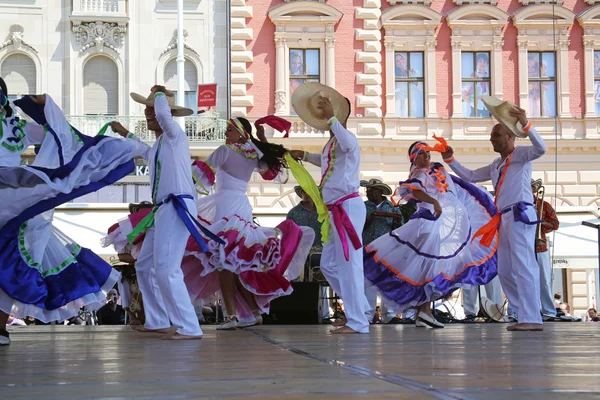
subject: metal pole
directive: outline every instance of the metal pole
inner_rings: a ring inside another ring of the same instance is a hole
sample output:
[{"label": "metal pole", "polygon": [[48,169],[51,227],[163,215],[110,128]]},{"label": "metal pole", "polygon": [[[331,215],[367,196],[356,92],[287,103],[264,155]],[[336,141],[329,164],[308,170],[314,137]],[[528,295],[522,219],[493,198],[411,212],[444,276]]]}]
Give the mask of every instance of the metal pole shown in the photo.
[{"label": "metal pole", "polygon": [[[177,56],[176,60],[177,64],[177,93],[176,104],[180,106],[185,106],[185,91],[184,85],[185,81],[184,70],[185,72],[184,43],[183,14],[183,0],[177,0]],[[185,126],[184,118],[178,118],[178,122],[184,130]]]},{"label": "metal pole", "polygon": [[596,297],[594,306],[597,310],[600,306],[600,256],[600,228],[597,228],[598,232],[598,240],[599,262],[599,268],[595,270]]},{"label": "metal pole", "polygon": [[231,118],[231,0],[226,0],[226,33],[227,37],[226,42],[227,47],[226,56],[226,77],[227,97],[226,102],[227,100],[227,119]]}]

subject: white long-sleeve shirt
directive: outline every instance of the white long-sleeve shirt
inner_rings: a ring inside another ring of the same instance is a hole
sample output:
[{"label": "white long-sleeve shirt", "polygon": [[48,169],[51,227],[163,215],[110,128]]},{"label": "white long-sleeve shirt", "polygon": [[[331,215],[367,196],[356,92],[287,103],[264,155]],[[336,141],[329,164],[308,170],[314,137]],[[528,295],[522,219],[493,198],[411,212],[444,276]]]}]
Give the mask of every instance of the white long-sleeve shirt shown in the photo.
[{"label": "white long-sleeve shirt", "polygon": [[541,137],[533,127],[527,133],[532,145],[530,146],[516,146],[513,152],[510,156],[510,164],[499,192],[497,188],[502,172],[506,165],[507,159],[497,158],[489,165],[473,170],[466,168],[453,158],[450,160],[445,160],[451,168],[460,178],[473,183],[483,182],[491,180],[496,191],[496,204],[499,210],[503,209],[519,202],[524,202],[531,203],[533,198],[531,187],[531,180],[533,161],[545,154],[546,150],[546,145]]},{"label": "white long-sleeve shirt", "polygon": [[356,136],[345,128],[342,125],[337,119],[333,118],[329,120],[330,130],[334,133],[334,137],[329,140],[321,154],[313,154],[307,153],[306,160],[314,165],[321,167],[321,182],[323,199],[326,204],[330,204],[347,195],[358,192],[360,184],[359,173],[360,175],[360,148]]},{"label": "white long-sleeve shirt", "polygon": [[[183,194],[195,197],[196,192],[192,177],[188,137],[172,116],[166,95],[162,93],[156,93],[154,103],[156,118],[163,132],[161,136],[151,147],[136,137],[129,138],[137,142],[136,154],[139,154],[148,163],[150,172],[150,184],[154,185],[156,174],[160,173],[156,199],[157,203],[165,199],[168,195],[173,194],[179,195]],[[156,160],[160,163],[160,171],[157,167]],[[156,154],[160,147],[160,152],[157,159]]]}]

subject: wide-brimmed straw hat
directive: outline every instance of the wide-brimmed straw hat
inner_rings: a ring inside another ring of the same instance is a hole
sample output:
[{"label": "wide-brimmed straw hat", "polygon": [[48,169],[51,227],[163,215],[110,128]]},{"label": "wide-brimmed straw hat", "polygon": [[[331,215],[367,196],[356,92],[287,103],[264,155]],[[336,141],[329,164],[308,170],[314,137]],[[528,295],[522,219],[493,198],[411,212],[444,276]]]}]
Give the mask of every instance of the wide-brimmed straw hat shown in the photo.
[{"label": "wide-brimmed straw hat", "polygon": [[[170,107],[172,111],[172,115],[176,117],[181,117],[188,116],[193,114],[193,110],[188,108],[183,107],[175,105],[175,98],[172,94],[171,96],[166,96]],[[139,94],[132,92],[130,95],[132,99],[136,102],[147,106],[154,107],[154,95],[152,92],[147,98]]]},{"label": "wide-brimmed straw hat", "polygon": [[317,107],[319,97],[328,97],[332,104],[334,114],[340,122],[346,121],[350,113],[350,107],[346,98],[334,89],[328,86],[315,82],[309,82],[301,85],[294,92],[291,100],[292,106],[297,115],[307,124],[314,128],[324,132],[329,131],[328,120]]},{"label": "wide-brimmed straw hat", "polygon": [[294,190],[298,197],[302,198],[302,195],[303,191],[300,185],[298,185],[294,187]]},{"label": "wide-brimmed straw hat", "polygon": [[481,296],[481,301],[483,308],[485,314],[491,319],[495,321],[504,323],[509,322],[508,317],[504,314],[503,307],[500,305],[495,303],[491,300],[485,296]]},{"label": "wide-brimmed straw hat", "polygon": [[373,178],[368,181],[364,180],[360,180],[360,185],[361,187],[370,188],[380,189],[381,190],[383,195],[390,195],[392,194],[392,190],[390,186],[382,182],[381,180]]},{"label": "wide-brimmed straw hat", "polygon": [[521,125],[518,121],[518,118],[514,117],[509,114],[509,110],[517,107],[515,104],[508,101],[504,101],[491,96],[482,96],[481,98],[485,106],[499,123],[515,135],[522,138],[527,137],[527,135],[523,130]]}]

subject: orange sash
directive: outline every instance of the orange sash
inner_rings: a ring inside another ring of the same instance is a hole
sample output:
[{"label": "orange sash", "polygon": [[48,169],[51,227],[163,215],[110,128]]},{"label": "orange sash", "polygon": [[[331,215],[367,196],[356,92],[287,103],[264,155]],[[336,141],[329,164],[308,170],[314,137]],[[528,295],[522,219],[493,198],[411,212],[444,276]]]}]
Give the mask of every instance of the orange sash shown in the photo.
[{"label": "orange sash", "polygon": [[[501,221],[502,213],[498,212],[489,222],[478,230],[473,237],[472,240],[473,242],[477,237],[482,236],[480,243],[486,247],[490,247],[491,244],[498,230]],[[496,189],[495,194],[494,204],[495,204],[502,186],[509,167],[512,155],[514,151],[510,153],[506,160],[506,164],[502,172],[498,185]]]}]

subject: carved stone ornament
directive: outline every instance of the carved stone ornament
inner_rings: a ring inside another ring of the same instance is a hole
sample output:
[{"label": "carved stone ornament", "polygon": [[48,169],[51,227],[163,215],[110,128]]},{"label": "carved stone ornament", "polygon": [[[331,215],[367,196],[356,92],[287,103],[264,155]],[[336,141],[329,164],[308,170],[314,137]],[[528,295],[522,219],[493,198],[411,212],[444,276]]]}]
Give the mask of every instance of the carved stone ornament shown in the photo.
[{"label": "carved stone ornament", "polygon": [[495,50],[502,50],[503,44],[504,46],[504,41],[502,40],[492,41],[492,48]]},{"label": "carved stone ornament", "polygon": [[584,32],[585,30],[585,35],[593,35],[594,33],[593,27],[591,26],[586,26]]},{"label": "carved stone ornament", "polygon": [[433,27],[427,27],[426,31],[426,35],[429,36],[434,36],[435,34],[435,28]]},{"label": "carved stone ornament", "polygon": [[9,31],[9,37],[4,43],[0,44],[0,50],[11,45],[12,45],[16,51],[25,47],[31,49],[33,52],[38,53],[38,50],[33,46],[28,43],[24,40],[24,30],[23,26],[16,24],[10,26]]},{"label": "carved stone ornament", "polygon": [[518,40],[517,43],[517,47],[520,49],[524,49],[525,51],[528,47],[528,43],[530,43],[526,40]]},{"label": "carved stone ornament", "polygon": [[501,36],[502,34],[502,28],[500,27],[494,27],[493,30],[493,35],[496,36]]},{"label": "carved stone ornament", "polygon": [[384,43],[385,48],[389,50],[394,50],[396,46],[394,41],[392,40],[386,40]]},{"label": "carved stone ornament", "polygon": [[275,94],[275,109],[280,111],[284,110],[286,103],[286,92],[284,91],[276,91]]},{"label": "carved stone ornament", "polygon": [[459,36],[461,35],[461,31],[460,28],[456,27],[452,29],[452,35],[455,36]]},{"label": "carved stone ornament", "polygon": [[80,53],[92,47],[96,47],[99,52],[103,51],[104,46],[116,51],[123,46],[125,35],[127,28],[125,24],[98,21],[94,22],[77,22],[73,21],[72,31],[76,37],[76,43],[81,46]]},{"label": "carved stone ornament", "polygon": [[[171,40],[168,46],[161,52],[161,56],[177,48],[178,43],[178,39],[177,30],[174,30],[172,39]],[[199,53],[194,49],[186,43],[186,42],[188,35],[187,29],[186,31],[185,28],[183,33],[184,39],[184,49],[186,49],[195,54],[199,56]]]},{"label": "carved stone ornament", "polygon": [[462,46],[462,42],[460,41],[451,41],[451,48],[454,50],[460,50]]},{"label": "carved stone ornament", "polygon": [[587,49],[594,49],[595,45],[595,41],[593,40],[584,40],[583,43],[584,48]]},{"label": "carved stone ornament", "polygon": [[567,50],[570,44],[570,40],[559,40],[558,43],[558,48]]},{"label": "carved stone ornament", "polygon": [[429,49],[434,50],[437,44],[437,40],[427,40],[424,45],[425,45],[425,48]]}]

